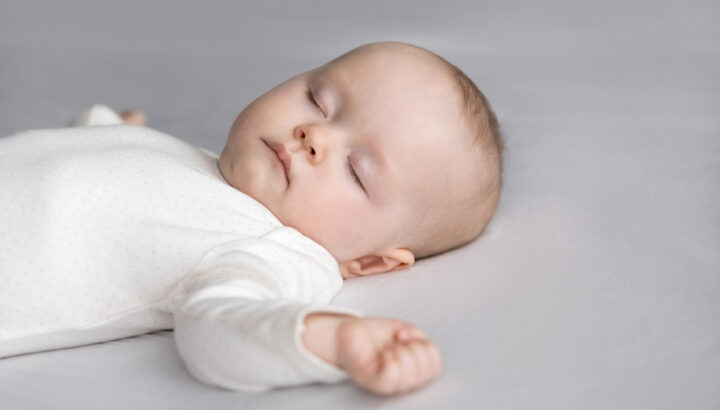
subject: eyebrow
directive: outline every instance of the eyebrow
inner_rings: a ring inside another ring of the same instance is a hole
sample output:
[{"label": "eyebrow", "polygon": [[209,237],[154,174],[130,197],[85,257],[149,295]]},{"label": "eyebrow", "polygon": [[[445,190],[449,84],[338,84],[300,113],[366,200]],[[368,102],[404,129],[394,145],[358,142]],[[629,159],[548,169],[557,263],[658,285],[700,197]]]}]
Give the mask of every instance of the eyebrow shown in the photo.
[{"label": "eyebrow", "polygon": [[[361,179],[370,199],[374,199],[378,196],[381,173],[388,173],[387,159],[383,152],[376,148],[371,148],[370,150],[362,149],[359,152],[362,157],[370,159],[363,161],[355,161],[354,164],[363,163],[355,167],[355,171]],[[326,71],[321,71],[310,77],[309,83],[317,86],[331,88],[336,99],[343,101],[348,101],[344,95],[345,91],[338,85],[336,81],[331,81],[330,76],[324,75]],[[370,177],[371,173],[367,171],[366,162],[371,162],[376,170],[374,173],[375,177]],[[339,104],[337,100],[334,109],[345,104]]]}]

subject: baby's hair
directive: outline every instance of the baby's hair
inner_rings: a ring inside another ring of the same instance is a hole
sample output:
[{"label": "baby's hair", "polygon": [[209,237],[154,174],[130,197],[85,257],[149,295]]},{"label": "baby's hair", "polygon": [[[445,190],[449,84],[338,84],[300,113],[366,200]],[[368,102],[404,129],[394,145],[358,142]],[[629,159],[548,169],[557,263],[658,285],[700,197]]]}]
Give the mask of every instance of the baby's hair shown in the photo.
[{"label": "baby's hair", "polygon": [[[499,123],[495,114],[486,98],[473,81],[461,70],[456,66],[442,59],[452,71],[454,77],[462,91],[463,95],[463,112],[469,117],[470,125],[473,131],[472,135],[476,137],[475,142],[479,144],[486,143],[491,144],[492,148],[498,152],[499,170],[499,174],[498,185],[501,191],[502,185],[503,164],[504,138]],[[483,137],[491,140],[487,142],[482,141]]]},{"label": "baby's hair", "polygon": [[428,50],[420,48],[440,60],[449,72],[461,95],[461,111],[473,139],[472,146],[478,153],[478,160],[487,162],[491,175],[485,187],[479,188],[477,201],[466,204],[475,209],[465,209],[466,216],[461,216],[455,229],[448,229],[443,218],[433,221],[432,226],[424,228],[425,234],[421,236],[427,240],[413,250],[416,260],[446,252],[471,242],[484,232],[498,207],[503,183],[503,166],[504,138],[498,120],[487,99],[472,80],[460,69],[440,56]]}]

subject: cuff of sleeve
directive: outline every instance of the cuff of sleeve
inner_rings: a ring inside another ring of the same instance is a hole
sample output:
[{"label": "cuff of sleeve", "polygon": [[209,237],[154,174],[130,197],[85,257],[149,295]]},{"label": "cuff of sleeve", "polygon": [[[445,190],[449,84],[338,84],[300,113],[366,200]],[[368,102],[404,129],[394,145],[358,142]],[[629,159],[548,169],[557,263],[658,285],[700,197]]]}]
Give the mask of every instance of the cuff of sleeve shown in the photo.
[{"label": "cuff of sleeve", "polygon": [[122,118],[112,109],[105,105],[100,104],[96,104],[81,113],[72,120],[69,124],[70,127],[108,125],[123,124]]},{"label": "cuff of sleeve", "polygon": [[307,349],[302,342],[302,334],[305,329],[304,321],[307,314],[318,312],[329,313],[346,314],[358,317],[363,317],[362,312],[354,309],[339,306],[327,305],[314,305],[310,304],[303,308],[299,313],[296,320],[294,337],[296,349],[317,371],[316,377],[326,383],[336,383],[348,379],[349,377],[346,371],[327,362],[316,356]]}]

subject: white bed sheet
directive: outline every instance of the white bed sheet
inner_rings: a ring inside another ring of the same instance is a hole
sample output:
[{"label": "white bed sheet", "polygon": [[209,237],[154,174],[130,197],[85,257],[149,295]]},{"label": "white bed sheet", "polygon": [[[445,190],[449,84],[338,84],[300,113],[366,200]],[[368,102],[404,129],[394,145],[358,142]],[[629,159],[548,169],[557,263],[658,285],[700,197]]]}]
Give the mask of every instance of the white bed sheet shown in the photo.
[{"label": "white bed sheet", "polygon": [[[59,126],[82,108],[99,101],[147,110],[151,125],[219,153],[233,116],[256,94],[293,73],[321,63],[352,46],[373,40],[396,39],[425,45],[460,66],[477,81],[494,106],[506,133],[506,186],[499,213],[485,236],[467,247],[420,262],[409,271],[349,281],[334,303],[363,310],[368,315],[396,316],[420,325],[439,346],[446,362],[443,375],[425,389],[389,400],[367,394],[348,383],[336,386],[315,385],[260,394],[225,391],[199,384],[186,372],[167,331],[95,345],[0,360],[0,407],[4,409],[90,408],[304,408],[321,409],[379,407],[397,409],[475,408],[510,409],[720,409],[720,75],[720,5],[709,2],[486,2],[442,7],[429,2],[411,18],[403,16],[410,3],[365,3],[361,6],[337,6],[324,2],[292,11],[292,20],[275,14],[270,6],[242,9],[234,3],[180,4],[175,15],[158,6],[71,4],[48,4],[41,14],[31,2],[4,1],[0,33],[0,55],[5,56],[0,74],[0,136],[30,128]],[[181,16],[193,13],[201,30],[187,38]],[[126,26],[151,20],[155,28],[129,34]],[[226,82],[234,82],[244,97],[230,96]],[[266,37],[253,36],[265,27],[282,27]],[[101,40],[86,35],[101,26],[107,35]],[[341,33],[332,38],[319,37],[323,27]],[[250,79],[239,80],[232,74],[239,66]],[[62,22],[51,17],[69,7]],[[230,37],[241,39],[234,50]],[[178,96],[193,96],[192,104]]]}]

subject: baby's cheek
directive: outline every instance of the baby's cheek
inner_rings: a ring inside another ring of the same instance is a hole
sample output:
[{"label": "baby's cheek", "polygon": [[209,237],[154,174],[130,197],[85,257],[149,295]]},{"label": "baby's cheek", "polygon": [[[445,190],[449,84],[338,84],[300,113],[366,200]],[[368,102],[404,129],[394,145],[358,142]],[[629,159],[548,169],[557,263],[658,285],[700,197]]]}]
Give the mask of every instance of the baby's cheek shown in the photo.
[{"label": "baby's cheek", "polygon": [[321,238],[319,242],[334,253],[343,254],[350,253],[360,245],[363,245],[367,237],[364,231],[366,224],[366,217],[362,211],[352,204],[337,202],[331,203],[317,210],[312,229],[317,237]]}]

